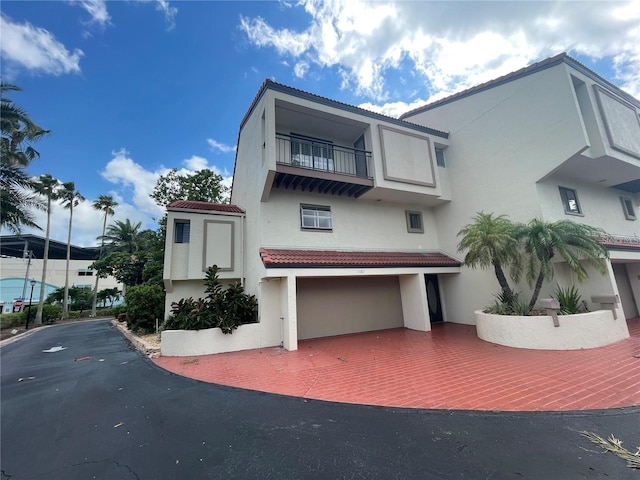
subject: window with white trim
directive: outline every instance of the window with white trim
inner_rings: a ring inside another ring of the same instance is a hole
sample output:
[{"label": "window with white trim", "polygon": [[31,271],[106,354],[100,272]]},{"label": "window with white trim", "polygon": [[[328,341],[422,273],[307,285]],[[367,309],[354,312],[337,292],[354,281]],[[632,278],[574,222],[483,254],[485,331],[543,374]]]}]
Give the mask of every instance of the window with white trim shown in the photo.
[{"label": "window with white trim", "polygon": [[576,190],[570,188],[559,186],[559,190],[563,205],[565,213],[568,214],[578,215],[582,215],[582,211],[579,202]]},{"label": "window with white trim", "polygon": [[300,205],[301,225],[301,229],[324,230],[332,230],[332,213],[330,207],[326,206],[306,205]]},{"label": "window with white trim", "polygon": [[174,243],[189,243],[190,239],[190,221],[175,221],[175,226]]},{"label": "window with white trim", "polygon": [[620,197],[625,217],[628,220],[636,220],[636,216],[634,207],[632,199],[630,197],[626,197],[622,196],[624,197]]},{"label": "window with white trim", "polygon": [[406,220],[407,226],[407,231],[410,233],[424,233],[423,220],[422,216],[422,212],[418,211],[405,211]]}]

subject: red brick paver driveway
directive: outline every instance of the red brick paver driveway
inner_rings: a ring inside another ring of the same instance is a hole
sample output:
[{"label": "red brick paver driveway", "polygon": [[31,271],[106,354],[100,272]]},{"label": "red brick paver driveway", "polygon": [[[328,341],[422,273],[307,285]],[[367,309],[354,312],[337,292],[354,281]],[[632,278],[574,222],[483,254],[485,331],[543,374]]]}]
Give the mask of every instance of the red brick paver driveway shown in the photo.
[{"label": "red brick paver driveway", "polygon": [[628,321],[631,338],[602,348],[574,351],[543,351],[518,349],[491,344],[478,339],[474,326],[451,324],[436,325],[431,332],[396,329],[302,341],[298,351],[290,352],[277,347],[197,357],[161,357],[154,360],[157,365],[177,374],[212,383],[306,398],[351,403],[414,408],[519,411],[554,411],[598,409],[640,405],[640,317]]}]

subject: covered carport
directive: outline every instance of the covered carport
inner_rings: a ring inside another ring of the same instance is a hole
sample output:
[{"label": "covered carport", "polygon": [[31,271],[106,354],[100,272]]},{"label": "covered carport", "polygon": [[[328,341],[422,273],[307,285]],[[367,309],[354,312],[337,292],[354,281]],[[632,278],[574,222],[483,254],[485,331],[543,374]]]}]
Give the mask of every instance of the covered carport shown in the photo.
[{"label": "covered carport", "polygon": [[459,273],[460,261],[439,252],[386,252],[303,250],[261,248],[260,253],[268,274],[266,279],[280,279],[278,292],[271,290],[273,299],[264,298],[265,302],[271,305],[279,304],[282,323],[282,344],[286,349],[295,350],[299,340],[402,327],[426,331],[430,330],[430,318],[425,275],[434,275]]}]

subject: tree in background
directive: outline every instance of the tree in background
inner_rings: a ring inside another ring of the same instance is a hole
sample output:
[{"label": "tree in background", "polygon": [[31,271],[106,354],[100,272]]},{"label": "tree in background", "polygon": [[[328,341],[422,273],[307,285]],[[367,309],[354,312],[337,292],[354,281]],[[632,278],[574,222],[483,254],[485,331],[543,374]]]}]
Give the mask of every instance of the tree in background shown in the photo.
[{"label": "tree in background", "polygon": [[140,232],[141,222],[134,224],[127,218],[124,222],[117,220],[106,228],[106,233],[99,237],[105,247],[107,252],[125,252],[132,254],[138,250],[140,246]]},{"label": "tree in background", "polygon": [[106,307],[107,302],[109,302],[109,306],[112,307],[114,302],[118,300],[121,296],[121,293],[116,286],[115,288],[104,289],[98,292],[98,301],[102,303],[102,307]]},{"label": "tree in background", "polygon": [[34,184],[35,192],[46,198],[46,205],[47,221],[45,235],[45,240],[43,256],[43,265],[38,306],[34,323],[37,324],[42,324],[42,318],[44,302],[44,296],[46,283],[47,267],[49,251],[50,235],[51,211],[51,202],[58,199],[58,193],[60,182],[49,174],[42,174]]},{"label": "tree in background", "polygon": [[62,310],[62,318],[63,320],[68,318],[68,300],[69,278],[69,274],[71,250],[71,238],[73,218],[73,209],[81,202],[85,200],[84,198],[78,190],[76,190],[74,182],[67,182],[63,183],[59,192],[59,197],[65,209],[70,209],[67,246],[65,280],[63,305]]},{"label": "tree in background", "polygon": [[215,173],[211,170],[207,169],[200,170],[192,174],[180,175],[175,167],[174,168],[165,175],[160,176],[157,181],[153,191],[150,196],[159,206],[165,207],[170,203],[177,200],[187,200],[219,203],[227,201],[228,188],[222,184],[223,179],[221,175]]},{"label": "tree in background", "polygon": [[32,193],[33,183],[24,170],[31,161],[39,157],[39,153],[29,143],[37,141],[50,132],[41,128],[32,120],[27,112],[5,96],[7,92],[21,91],[20,87],[0,81],[0,125],[1,129],[0,150],[0,225],[19,235],[21,225],[39,229],[30,210],[37,209],[42,209],[43,205],[38,196]]},{"label": "tree in background", "polygon": [[[103,212],[103,223],[102,234],[99,238],[101,242],[99,253],[99,258],[102,257],[104,245],[104,239],[106,230],[107,218],[115,213],[114,208],[119,204],[113,200],[113,196],[99,195],[99,197],[93,202],[92,207],[96,210]],[[91,310],[91,316],[96,317],[96,311],[98,295],[98,285],[100,276],[96,274]]]}]

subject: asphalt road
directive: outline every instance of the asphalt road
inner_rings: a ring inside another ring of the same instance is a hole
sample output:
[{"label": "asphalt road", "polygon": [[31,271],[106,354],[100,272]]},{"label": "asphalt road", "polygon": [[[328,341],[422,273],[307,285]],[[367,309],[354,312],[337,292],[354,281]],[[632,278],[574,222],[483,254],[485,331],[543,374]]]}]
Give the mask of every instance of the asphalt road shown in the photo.
[{"label": "asphalt road", "polygon": [[1,348],[1,460],[2,479],[327,479],[639,479],[640,473],[627,467],[622,459],[603,451],[578,434],[584,430],[607,436],[614,433],[628,448],[640,444],[640,408],[590,413],[513,414],[396,409],[320,402],[206,384],[166,373],[132,347],[106,320],[49,327]]}]

